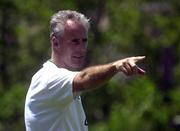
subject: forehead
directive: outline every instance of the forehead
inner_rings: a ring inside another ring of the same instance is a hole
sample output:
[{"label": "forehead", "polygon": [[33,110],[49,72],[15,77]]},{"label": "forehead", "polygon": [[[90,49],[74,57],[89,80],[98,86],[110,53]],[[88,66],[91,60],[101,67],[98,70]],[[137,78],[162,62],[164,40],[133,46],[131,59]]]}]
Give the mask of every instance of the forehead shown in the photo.
[{"label": "forehead", "polygon": [[87,33],[87,32],[85,28],[81,23],[76,21],[68,20],[65,25],[65,27],[64,34],[69,35],[74,35],[72,36],[76,35],[74,36],[79,35],[85,35],[86,37]]}]

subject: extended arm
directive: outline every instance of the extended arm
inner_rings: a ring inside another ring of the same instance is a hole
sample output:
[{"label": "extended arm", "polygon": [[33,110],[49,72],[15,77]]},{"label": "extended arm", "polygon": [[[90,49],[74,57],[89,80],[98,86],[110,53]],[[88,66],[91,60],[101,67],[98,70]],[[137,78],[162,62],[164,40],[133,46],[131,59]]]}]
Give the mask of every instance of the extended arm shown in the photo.
[{"label": "extended arm", "polygon": [[144,56],[139,56],[137,57],[131,57],[113,62],[108,64],[95,66],[89,67],[83,70],[78,74],[76,76],[74,79],[73,84],[73,90],[74,92],[79,91],[92,89],[97,87],[98,86],[103,84],[114,76],[116,73],[121,72],[122,72],[127,75],[139,74],[143,74],[146,72],[140,68],[135,64],[136,62],[145,58]]}]

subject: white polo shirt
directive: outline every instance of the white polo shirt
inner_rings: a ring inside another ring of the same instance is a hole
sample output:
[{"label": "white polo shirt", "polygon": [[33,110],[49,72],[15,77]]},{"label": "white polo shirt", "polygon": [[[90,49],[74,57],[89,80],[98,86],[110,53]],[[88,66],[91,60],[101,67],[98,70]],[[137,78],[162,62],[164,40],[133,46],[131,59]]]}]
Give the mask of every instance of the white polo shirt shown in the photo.
[{"label": "white polo shirt", "polygon": [[59,69],[56,65],[49,61],[47,61],[43,66],[33,77],[26,97],[25,108],[25,121],[26,131],[87,131],[88,129],[86,118],[82,105],[80,96],[73,94],[72,89],[73,80],[75,76],[78,72],[73,72],[66,69],[60,68]]}]

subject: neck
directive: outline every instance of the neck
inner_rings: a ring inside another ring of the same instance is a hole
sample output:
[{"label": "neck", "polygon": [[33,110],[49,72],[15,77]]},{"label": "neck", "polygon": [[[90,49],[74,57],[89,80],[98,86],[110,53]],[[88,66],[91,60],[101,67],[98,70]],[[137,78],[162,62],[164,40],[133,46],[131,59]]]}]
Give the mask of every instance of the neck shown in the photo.
[{"label": "neck", "polygon": [[51,56],[51,60],[55,65],[59,67],[64,68],[62,64],[60,64],[60,59],[58,59],[58,58],[54,52],[52,52]]},{"label": "neck", "polygon": [[56,66],[60,68],[64,68],[69,70],[73,70],[65,64],[61,59],[58,54],[57,54],[53,52],[52,51],[51,58],[51,62],[53,62]]}]

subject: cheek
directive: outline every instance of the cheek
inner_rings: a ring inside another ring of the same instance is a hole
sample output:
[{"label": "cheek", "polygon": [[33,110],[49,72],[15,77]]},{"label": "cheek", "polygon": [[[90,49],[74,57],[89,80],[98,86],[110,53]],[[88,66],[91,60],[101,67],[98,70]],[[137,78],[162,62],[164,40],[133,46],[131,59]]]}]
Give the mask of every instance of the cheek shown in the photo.
[{"label": "cheek", "polygon": [[64,50],[65,52],[64,53],[64,57],[69,60],[71,60],[71,59],[73,55],[73,50],[69,49]]}]

